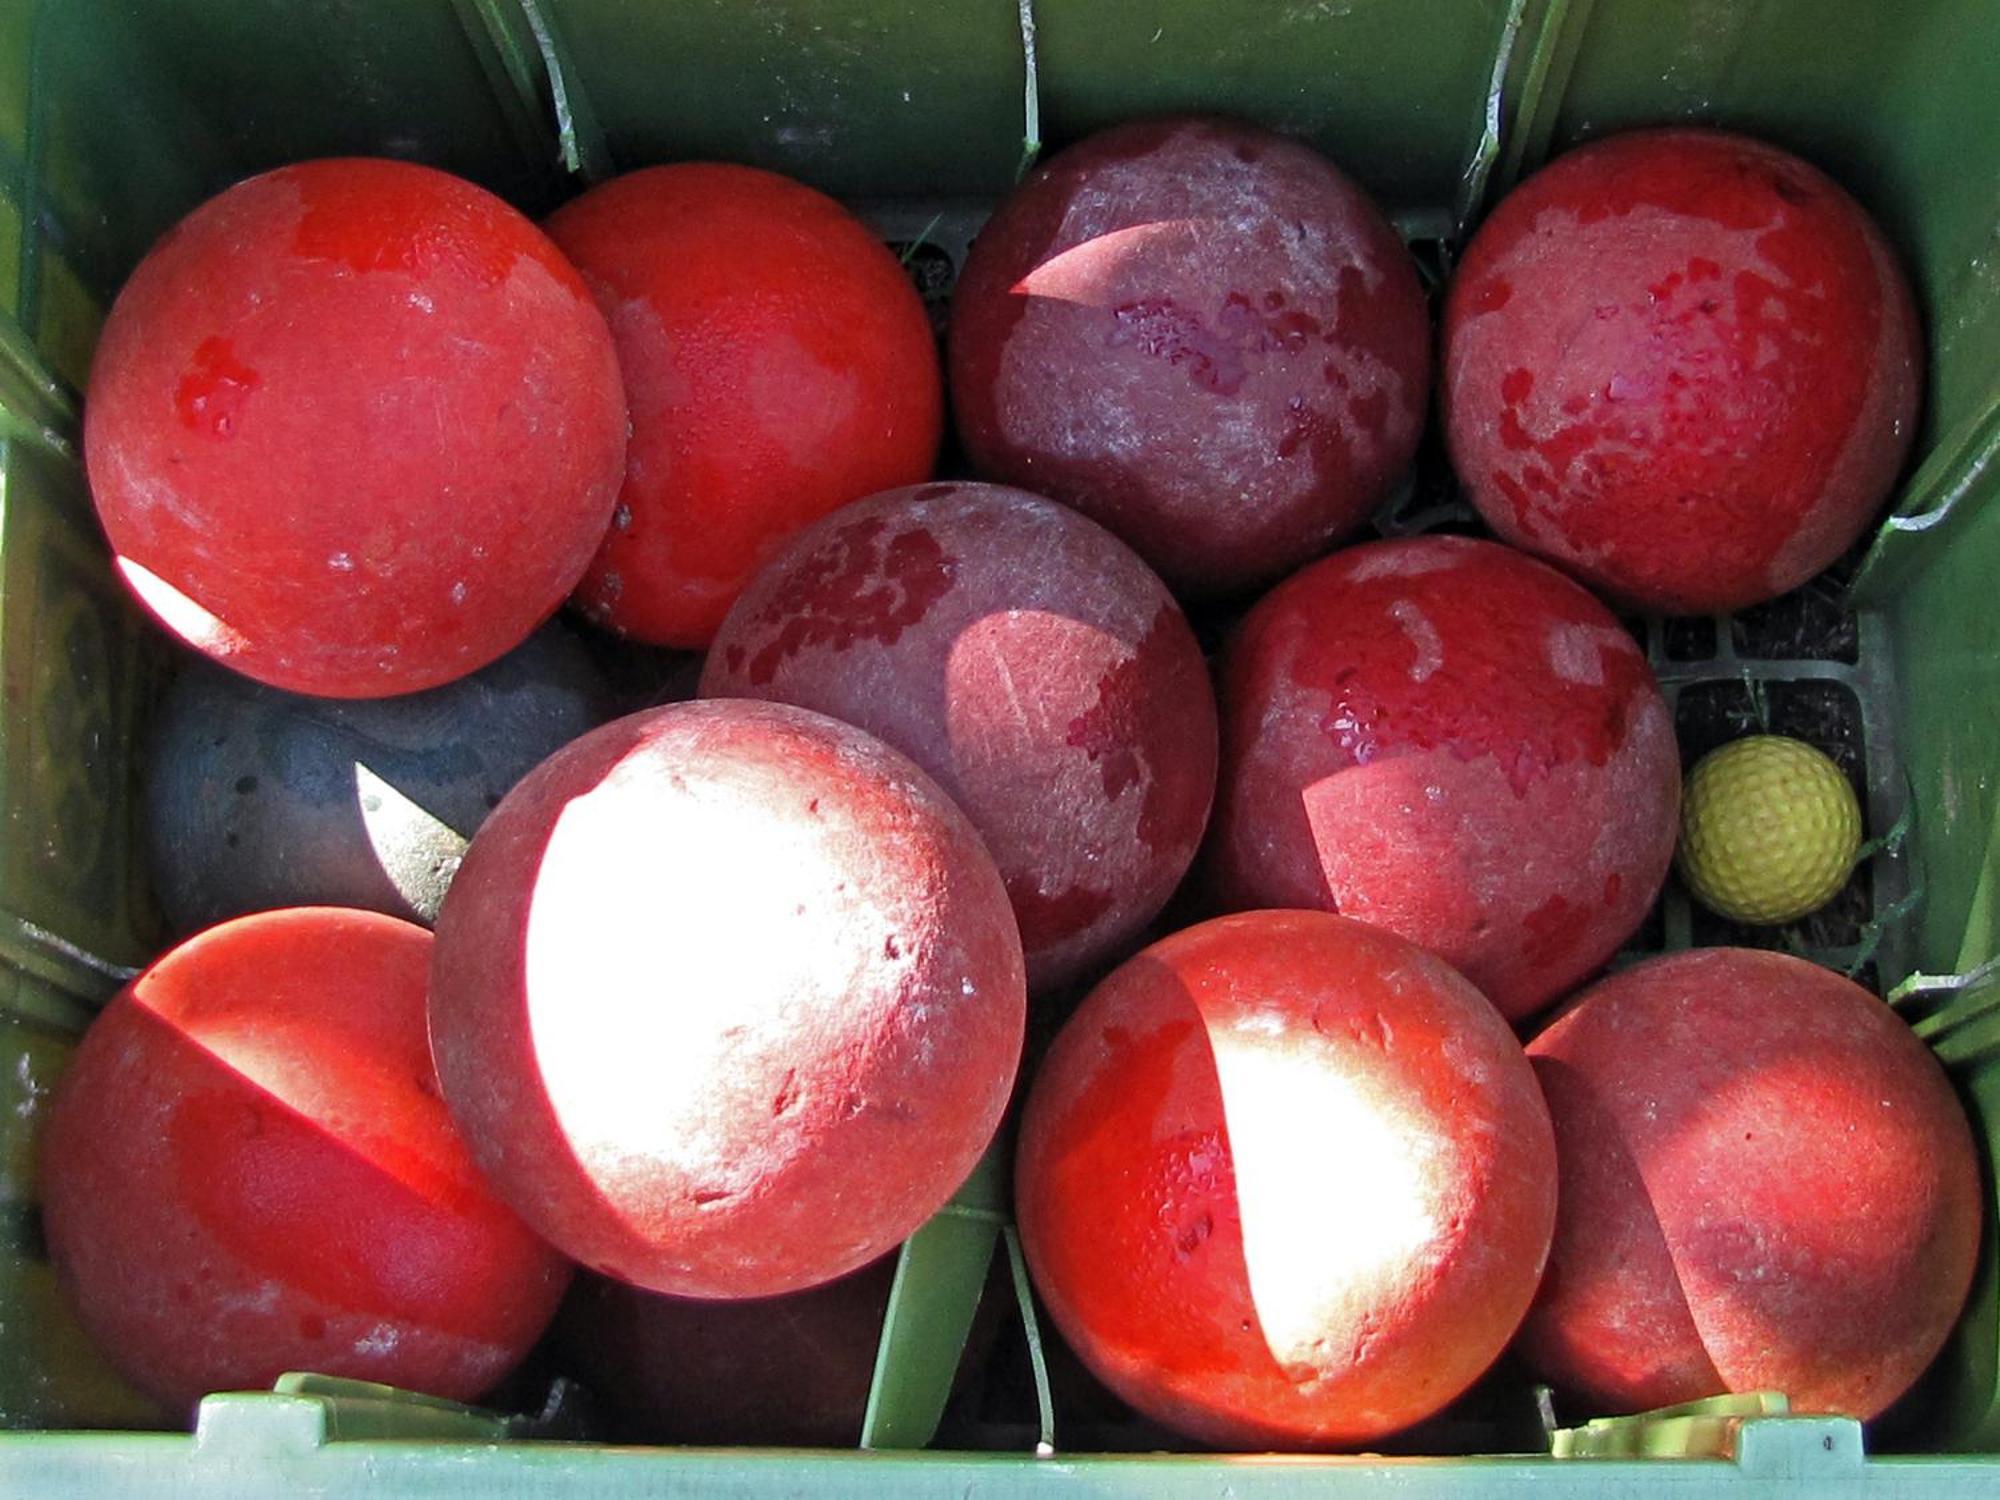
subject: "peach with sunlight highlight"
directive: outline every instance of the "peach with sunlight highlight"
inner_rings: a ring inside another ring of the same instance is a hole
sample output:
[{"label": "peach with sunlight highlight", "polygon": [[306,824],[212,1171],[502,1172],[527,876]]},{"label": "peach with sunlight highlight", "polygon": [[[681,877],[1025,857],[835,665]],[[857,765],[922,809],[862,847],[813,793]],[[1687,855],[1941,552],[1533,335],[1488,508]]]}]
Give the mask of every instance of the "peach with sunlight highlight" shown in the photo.
[{"label": "peach with sunlight highlight", "polygon": [[1548,1114],[1522,1049],[1494,1007],[1444,962],[1392,934],[1328,913],[1266,910],[1202,923],[1147,948],[1096,987],[1055,1043],[1029,1097],[1017,1164],[1017,1208],[1028,1261],[1053,1317],[1092,1371],[1139,1410],[1199,1440],[1233,1448],[1355,1446],[1395,1432],[1436,1412],[1478,1378],[1513,1335],[1540,1277],[1555,1218],[1555,1156]]},{"label": "peach with sunlight highlight", "polygon": [[1562,1205],[1546,1283],[1523,1332],[1522,1350],[1549,1381],[1606,1414],[1646,1409],[1734,1391],[1783,1390],[1796,1410],[1874,1417],[1907,1390],[1941,1349],[1967,1296],[1982,1230],[1981,1177],[1968,1121],[1938,1060],[1877,997],[1833,972],[1787,955],[1724,947],[1663,956],[1615,975],[1588,990],[1528,1048],[1556,1126]]},{"label": "peach with sunlight highlight", "polygon": [[1288,579],[1250,611],[1229,647],[1222,672],[1223,767],[1209,861],[1217,896],[1226,908],[1318,907],[1367,921],[1427,947],[1456,966],[1511,1019],[1527,1016],[1599,968],[1640,923],[1665,879],[1678,829],[1680,766],[1670,715],[1642,650],[1607,608],[1553,569],[1494,543],[1449,535],[1372,543],[1344,550]]},{"label": "peach with sunlight highlight", "polygon": [[1024,1039],[1025,991],[1021,945],[1000,876],[969,822],[917,766],[860,730],[791,706],[731,700],[673,705],[617,720],[570,744],[518,784],[475,836],[438,918],[430,1034],[447,1103],[497,1190],[554,1243],[602,1274],[676,1296],[751,1297],[801,1290],[862,1266],[909,1235],[959,1187],[997,1129]]},{"label": "peach with sunlight highlight", "polygon": [[431,934],[385,915],[325,907],[262,913],[213,928],[168,953],[121,992],[88,1030],[54,1097],[42,1144],[44,1217],[51,1258],[87,1332],[125,1376],[183,1419],[206,1392],[263,1387],[290,1369],[357,1377],[459,1400],[474,1400],[504,1376],[542,1333],[570,1279],[570,1267],[492,1195],[445,1114],[426,1042],[424,1004]]}]

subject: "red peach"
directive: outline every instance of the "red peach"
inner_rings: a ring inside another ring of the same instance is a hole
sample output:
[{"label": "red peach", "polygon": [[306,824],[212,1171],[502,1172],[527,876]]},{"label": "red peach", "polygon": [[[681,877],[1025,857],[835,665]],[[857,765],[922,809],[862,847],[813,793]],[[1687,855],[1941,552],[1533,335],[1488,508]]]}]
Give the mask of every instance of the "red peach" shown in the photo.
[{"label": "red peach", "polygon": [[1555,1157],[1548,1115],[1521,1047],[1495,1008],[1443,961],[1390,933],[1325,913],[1290,911],[1223,917],[1166,938],[1119,968],[1092,993],[1054,1044],[1026,1106],[1017,1169],[1017,1207],[1028,1261],[1056,1323],[1096,1375],[1139,1410],[1200,1440],[1230,1447],[1363,1444],[1435,1413],[1472,1383],[1508,1342],[1533,1295],[1555,1223]]},{"label": "red peach", "polygon": [[740,166],[690,162],[627,173],[586,193],[551,216],[547,231],[577,263],[611,323],[631,405],[632,443],[616,520],[576,597],[585,615],[623,634],[658,644],[702,649],[750,575],[793,531],[844,503],[930,475],[941,437],[943,400],[936,342],[921,300],[893,255],[861,222],[829,197],[777,174]]},{"label": "red peach", "polygon": [[446,1103],[497,1190],[550,1241],[602,1274],[677,1296],[744,1297],[796,1292],[862,1266],[913,1232],[964,1181],[998,1125],[1024,1041],[1025,997],[1020,942],[999,874],[966,818],[913,763],[861,731],[789,705],[728,701],[673,705],[624,718],[576,740],[518,783],[475,836],[438,918],[430,1029]]},{"label": "red peach", "polygon": [[241,182],[194,211],[154,247],[118,296],[97,349],[86,408],[85,446],[93,499],[126,580],[170,631],[249,677],[289,691],[344,698],[387,696],[439,685],[486,665],[520,643],[569,594],[605,533],[623,466],[626,414],[611,334],[574,269],[530,222],[479,187],[429,168],[384,160],[333,159],[288,166]]},{"label": "red peach", "polygon": [[1125,123],[1092,136],[1047,162],[1003,203],[976,239],[955,294],[950,329],[951,383],[960,436],[981,473],[1073,504],[1128,542],[1181,593],[1222,594],[1265,583],[1295,568],[1362,523],[1413,458],[1428,397],[1430,324],[1412,259],[1376,205],[1330,163],[1303,144],[1246,124],[1205,118]]},{"label": "red peach", "polygon": [[1522,1351],[1551,1380],[1608,1413],[1644,1409],[1735,1391],[1783,1390],[1797,1410],[1873,1417],[1906,1390],[1940,1350],[1967,1296],[1984,1220],[1979,1167],[1967,1121],[1937,1060],[1880,1000],[1846,979],[1789,955],[1725,948],[1675,954],[1639,965],[1591,987],[1528,1048],[1556,1126],[1560,1210],[1546,1283],[1523,1331]]},{"label": "red peach", "polygon": [[1034,989],[1062,983],[1111,957],[1158,913],[1192,862],[1213,799],[1216,747],[1214,697],[1200,649],[1171,595],[1137,556],[1101,528],[1058,504],[1007,487],[958,482],[893,491],[839,511],[806,531],[758,575],[724,623],[703,673],[702,695],[770,698],[817,710],[875,733],[922,765],[966,812],[994,855],[1014,905]]},{"label": "red peach", "polygon": [[1577,149],[1535,175],[1502,202],[1466,248],[1445,312],[1446,429],[1456,469],[1484,517],[1503,538],[1551,560],[1610,596],[1650,612],[1707,613],[1735,610],[1798,586],[1844,553],[1885,499],[1911,443],[1921,381],[1920,333],[1909,290],[1882,235],[1849,195],[1810,165],[1771,146],[1716,130],[1639,130]]},{"label": "red peach", "polygon": [[1663,883],[1677,835],[1680,770],[1670,717],[1642,652],[1602,604],[1550,568],[1496,544],[1452,536],[1378,542],[1346,550],[1294,576],[1253,608],[1227,653],[1223,679],[1224,759],[1212,853],[1218,894],[1228,907],[1322,907],[1377,924],[1435,951],[1464,972],[1511,1019],[1528,1015],[1603,964],[1638,925]]},{"label": "red peach", "polygon": [[174,949],[127,986],[88,1030],[54,1097],[42,1142],[45,1224],[52,1260],[86,1330],[131,1381],[182,1414],[208,1391],[262,1387],[293,1368],[368,1379],[462,1400],[478,1398],[523,1356],[554,1312],[571,1270],[489,1192],[440,1104],[423,1022],[431,934],[392,917],[334,908],[301,908],[246,917],[209,930]]}]

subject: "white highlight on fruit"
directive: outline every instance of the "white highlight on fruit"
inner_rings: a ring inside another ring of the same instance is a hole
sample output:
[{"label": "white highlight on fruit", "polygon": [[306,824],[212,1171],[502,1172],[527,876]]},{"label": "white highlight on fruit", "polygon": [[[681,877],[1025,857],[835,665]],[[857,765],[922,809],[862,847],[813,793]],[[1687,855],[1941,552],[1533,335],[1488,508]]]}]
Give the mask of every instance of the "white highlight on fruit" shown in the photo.
[{"label": "white highlight on fruit", "polygon": [[1215,1063],[1231,1147],[1249,1286],[1272,1358],[1300,1378],[1341,1369],[1369,1352],[1370,1311],[1399,1300],[1393,1295],[1440,1233],[1433,1148],[1409,1126],[1387,1091],[1371,1085],[1365,1070],[1327,1056],[1332,1044],[1272,1037],[1253,1026],[1241,1025],[1217,1040]]},{"label": "white highlight on fruit", "polygon": [[[639,755],[566,804],[549,836],[528,917],[525,950],[528,1015],[543,1086],[573,1149],[588,1162],[625,1161],[625,1171],[654,1173],[724,1197],[747,1191],[812,1147],[793,1115],[771,1119],[768,1102],[788,1086],[787,1075],[873,1029],[851,1014],[836,1027],[830,997],[897,994],[896,983],[876,984],[873,971],[889,965],[879,933],[919,931],[914,913],[884,908],[874,887],[891,872],[843,868],[843,840],[852,840],[852,822],[829,798],[818,818],[788,816],[780,809],[799,797],[797,782],[779,768],[722,763],[703,774],[674,774]],[[814,1087],[865,1083],[869,1059],[858,1049],[813,1070]]]},{"label": "white highlight on fruit", "polygon": [[1010,293],[1089,306],[1104,306],[1106,289],[1126,260],[1160,239],[1195,236],[1203,227],[1202,220],[1174,219],[1134,225],[1097,235],[1051,257],[1009,288]]},{"label": "white highlight on fruit", "polygon": [[1398,599],[1389,606],[1389,613],[1416,649],[1416,657],[1408,669],[1410,678],[1417,683],[1426,682],[1443,663],[1441,639],[1435,626],[1416,603],[1407,599]]},{"label": "white highlight on fruit", "polygon": [[174,585],[129,557],[117,556],[114,565],[141,601],[177,636],[212,656],[225,657],[248,648],[250,643],[247,637]]}]

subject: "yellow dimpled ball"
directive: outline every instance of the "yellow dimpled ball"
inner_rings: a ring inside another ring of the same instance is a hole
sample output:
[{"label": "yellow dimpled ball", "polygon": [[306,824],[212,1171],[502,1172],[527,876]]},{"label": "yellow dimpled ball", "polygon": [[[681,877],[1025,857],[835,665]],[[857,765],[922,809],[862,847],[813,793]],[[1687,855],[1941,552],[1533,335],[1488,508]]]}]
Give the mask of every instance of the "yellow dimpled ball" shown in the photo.
[{"label": "yellow dimpled ball", "polygon": [[1830,758],[1809,744],[1786,736],[1758,735],[1731,742],[1704,756],[1686,777],[1677,865],[1691,893],[1711,910],[1738,923],[1779,925],[1809,914],[1830,901],[1844,885],[1859,853],[1862,813],[1846,776]]}]

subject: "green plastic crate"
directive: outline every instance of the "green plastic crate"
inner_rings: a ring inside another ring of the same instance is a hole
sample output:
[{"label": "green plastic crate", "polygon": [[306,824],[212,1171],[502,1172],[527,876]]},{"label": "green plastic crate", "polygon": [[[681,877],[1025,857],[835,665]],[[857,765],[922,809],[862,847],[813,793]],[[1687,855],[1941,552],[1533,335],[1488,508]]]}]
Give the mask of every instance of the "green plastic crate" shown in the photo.
[{"label": "green plastic crate", "polygon": [[[1005,1165],[997,1156],[905,1251],[882,1342],[862,1454],[619,1449],[561,1440],[562,1412],[511,1419],[346,1383],[289,1377],[278,1392],[211,1397],[193,1435],[172,1432],[90,1352],[56,1294],[39,1238],[31,1139],[40,1107],[91,1012],[160,942],[140,863],[133,750],[170,653],[113,581],[80,476],[76,411],[102,309],[139,254],[175,217],[238,176],[282,161],[334,152],[406,155],[466,173],[536,214],[608,172],[655,161],[714,156],[782,169],[857,203],[896,241],[928,237],[952,258],[1033,151],[1133,114],[1198,108],[1241,114],[1313,139],[1375,190],[1409,236],[1440,260],[1504,189],[1562,145],[1612,128],[1675,120],[1717,121],[1768,136],[1827,167],[1879,215],[1914,271],[1930,337],[1929,399],[1913,472],[1854,580],[1859,625],[1848,659],[1760,654],[1753,623],[1715,621],[1693,649],[1681,624],[1648,622],[1653,659],[1678,702],[1736,679],[1850,695],[1865,733],[1864,782],[1874,834],[1907,821],[1907,844],[1870,868],[1868,901],[1892,920],[1873,961],[1959,1082],[1985,1139],[2000,1140],[2000,635],[1990,590],[2000,547],[2000,6],[1989,0],[658,0],[0,0],[0,1427],[0,1493],[492,1496],[1074,1491],[1129,1495],[1357,1493],[1385,1484],[1408,1496],[2000,1494],[2000,1284],[1992,1232],[1963,1326],[1897,1437],[1912,1453],[1867,1457],[1858,1423],[1786,1415],[1780,1402],[1751,1397],[1560,1436],[1552,1455],[1433,1459],[1100,1456],[1034,1452],[1048,1419],[1026,1412],[1014,1453],[926,1453],[1005,1219]],[[1689,941],[1689,908],[1670,897],[1657,941]]]}]

